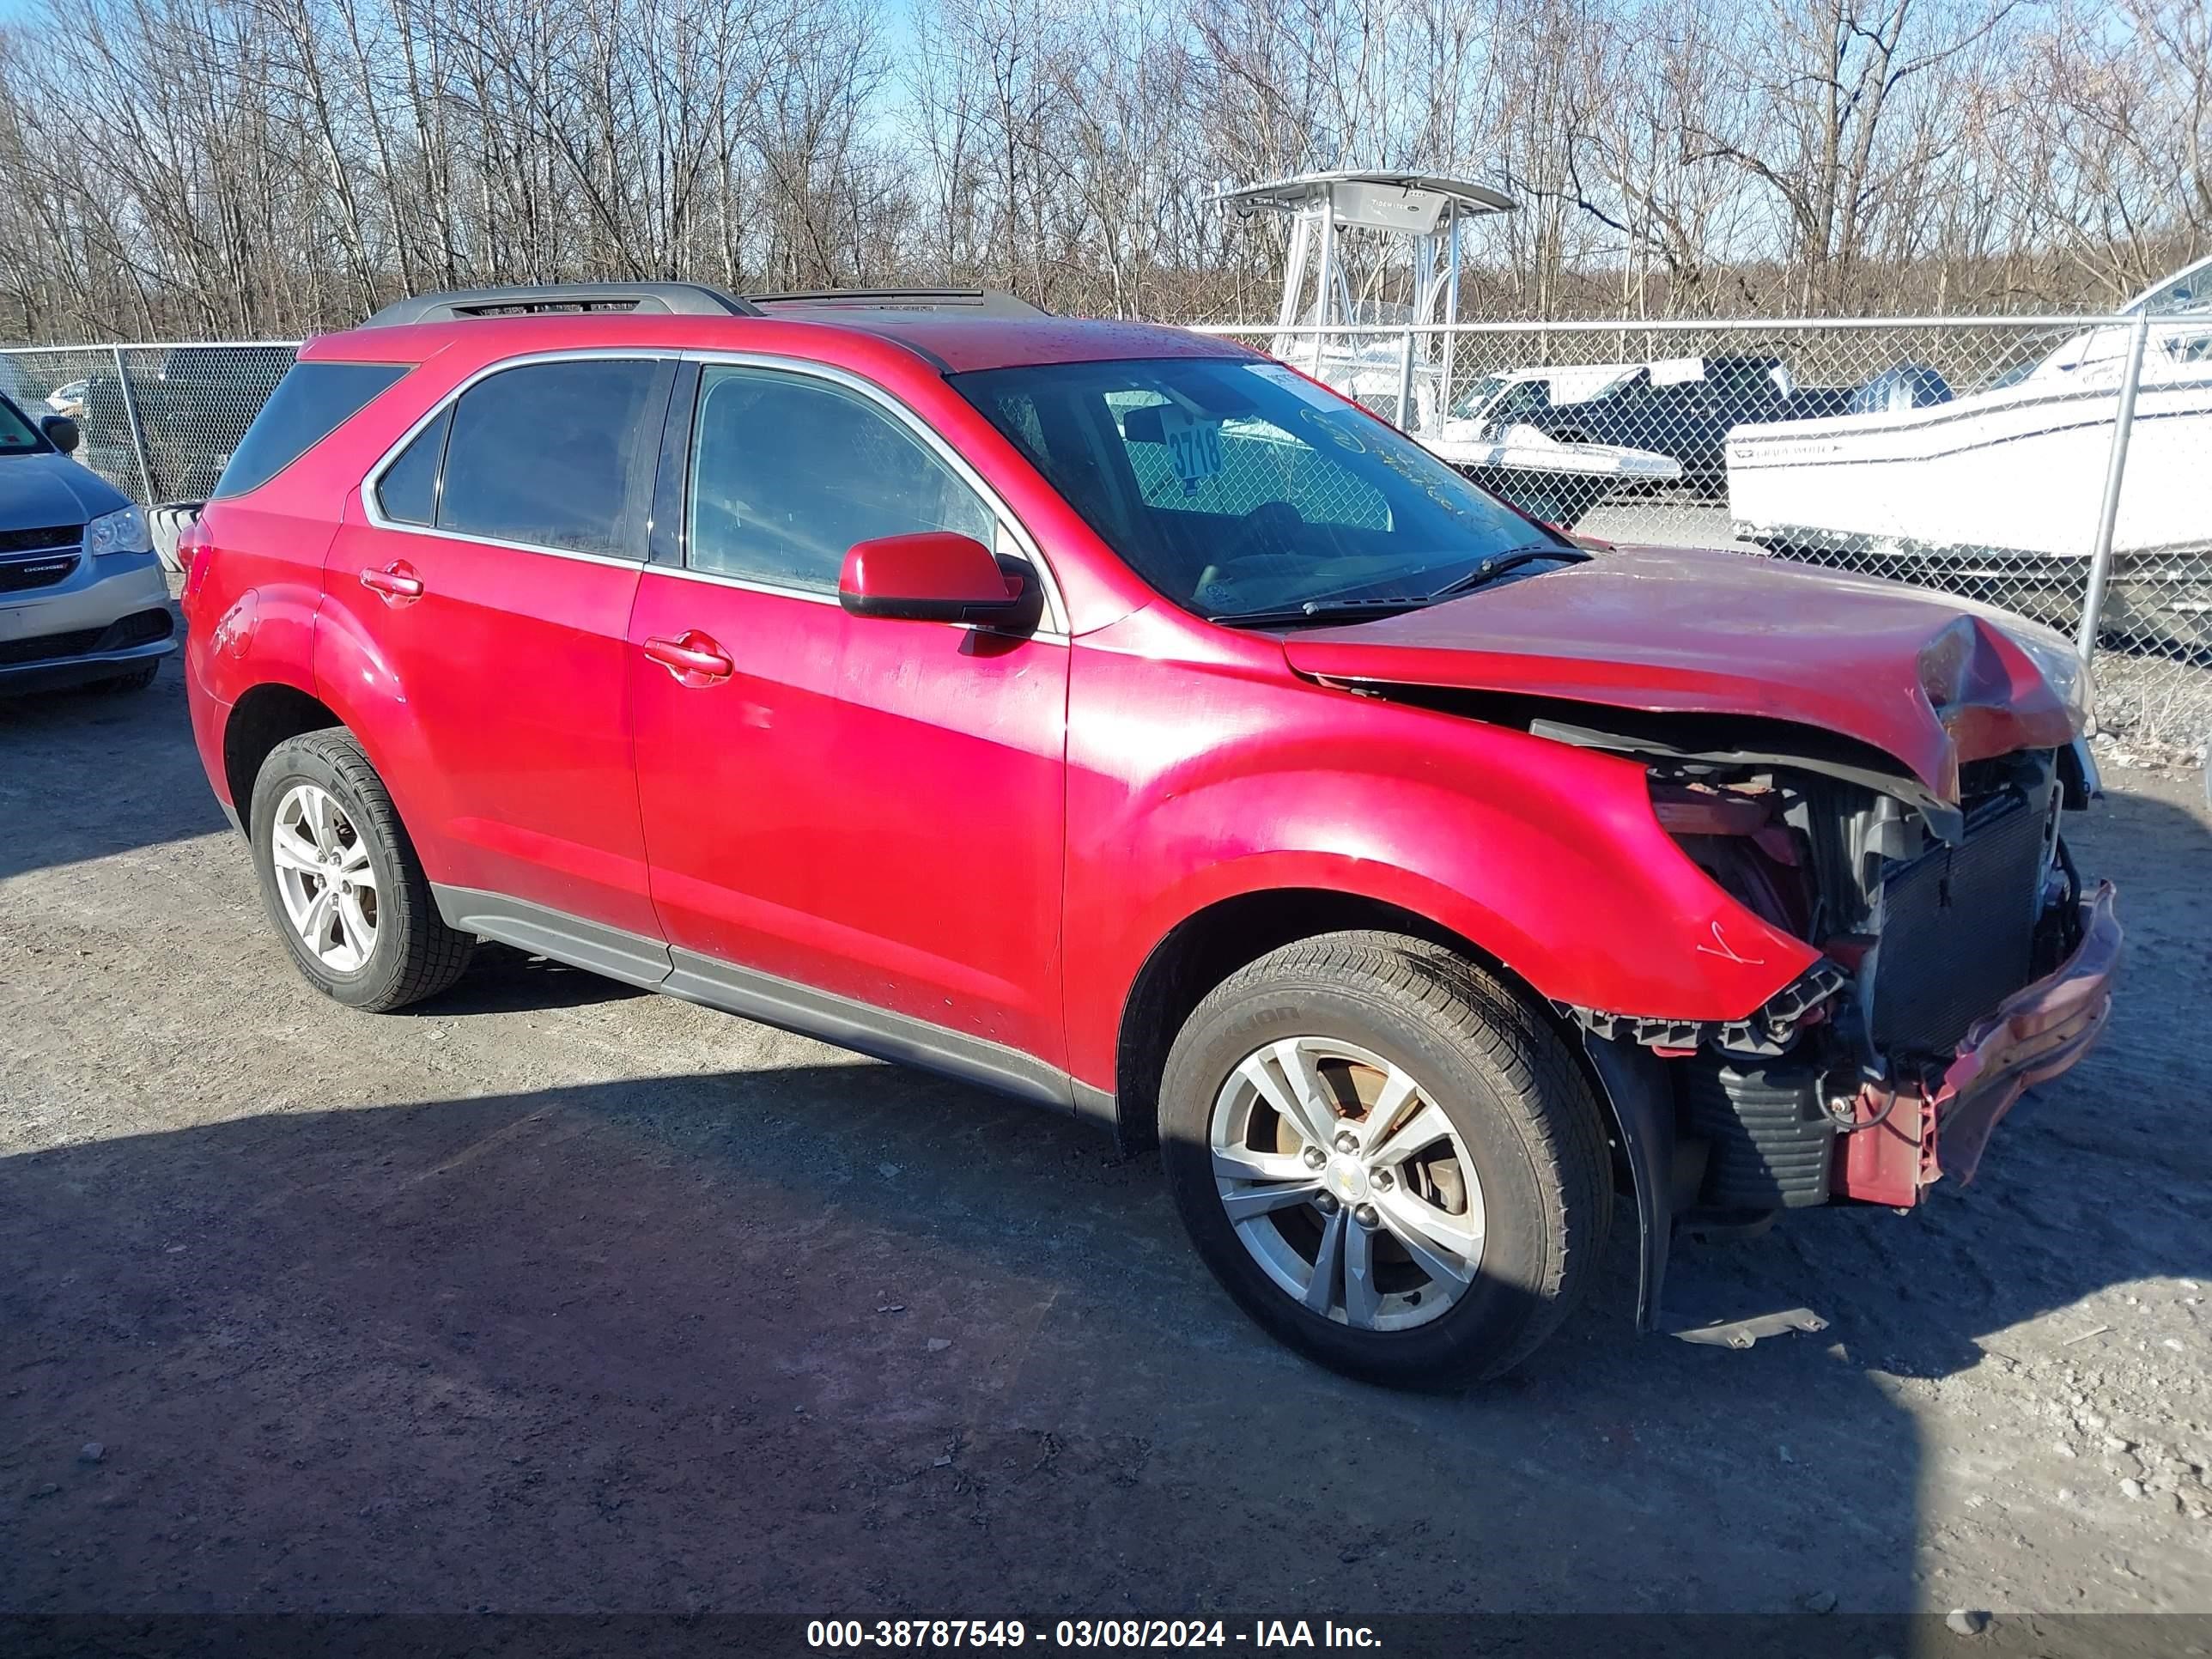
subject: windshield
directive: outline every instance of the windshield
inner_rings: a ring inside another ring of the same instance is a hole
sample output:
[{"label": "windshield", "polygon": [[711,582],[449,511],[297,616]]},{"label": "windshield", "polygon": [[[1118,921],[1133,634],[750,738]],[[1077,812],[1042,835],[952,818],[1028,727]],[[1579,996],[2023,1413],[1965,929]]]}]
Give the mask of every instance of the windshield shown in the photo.
[{"label": "windshield", "polygon": [[1577,558],[1571,545],[1495,501],[1418,444],[1282,365],[1241,359],[1186,358],[1036,366],[953,375],[950,382],[1017,446],[1103,539],[1150,585],[1184,609],[1227,621],[1327,601],[1424,598],[1467,576],[1488,560],[1534,545]]},{"label": "windshield", "polygon": [[2212,258],[2196,262],[2139,295],[2124,308],[2122,315],[2147,313],[2154,317],[2197,314],[2212,312]]},{"label": "windshield", "polygon": [[4,398],[0,398],[0,453],[21,453],[43,450],[46,446],[42,434],[15,405]]}]

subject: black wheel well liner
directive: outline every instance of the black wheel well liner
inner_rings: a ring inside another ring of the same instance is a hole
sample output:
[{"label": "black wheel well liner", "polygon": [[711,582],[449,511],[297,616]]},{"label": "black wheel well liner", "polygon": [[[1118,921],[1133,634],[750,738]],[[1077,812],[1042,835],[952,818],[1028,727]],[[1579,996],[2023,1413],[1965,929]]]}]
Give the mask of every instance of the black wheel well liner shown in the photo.
[{"label": "black wheel well liner", "polygon": [[253,786],[264,761],[280,744],[307,732],[343,725],[337,714],[316,697],[289,684],[272,682],[256,684],[241,696],[230,711],[222,738],[224,773],[233,806],[242,825],[250,818]]}]

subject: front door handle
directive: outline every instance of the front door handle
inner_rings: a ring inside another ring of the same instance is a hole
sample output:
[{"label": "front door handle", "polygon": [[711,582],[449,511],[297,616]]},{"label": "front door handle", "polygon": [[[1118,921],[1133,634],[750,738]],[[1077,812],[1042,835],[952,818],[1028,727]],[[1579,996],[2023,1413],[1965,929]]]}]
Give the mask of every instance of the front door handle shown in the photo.
[{"label": "front door handle", "polygon": [[713,638],[694,629],[678,636],[655,636],[645,640],[642,648],[647,657],[665,667],[680,684],[695,690],[727,680],[734,672],[734,663]]},{"label": "front door handle", "polygon": [[420,599],[425,592],[424,584],[411,567],[404,561],[398,561],[382,568],[364,568],[360,574],[360,581],[364,587],[378,593],[390,605],[398,605]]}]

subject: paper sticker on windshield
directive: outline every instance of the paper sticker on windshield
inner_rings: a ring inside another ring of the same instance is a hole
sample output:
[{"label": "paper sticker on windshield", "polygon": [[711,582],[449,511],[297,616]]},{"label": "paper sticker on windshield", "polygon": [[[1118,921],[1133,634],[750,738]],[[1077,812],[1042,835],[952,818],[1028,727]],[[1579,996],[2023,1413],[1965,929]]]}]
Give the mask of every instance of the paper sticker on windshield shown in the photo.
[{"label": "paper sticker on windshield", "polygon": [[1174,471],[1187,495],[1195,493],[1200,483],[1218,475],[1222,471],[1221,422],[1195,417],[1180,406],[1171,404],[1160,406],[1162,432]]},{"label": "paper sticker on windshield", "polygon": [[1310,405],[1328,411],[1343,409],[1343,400],[1292,368],[1280,363],[1269,362],[1246,365],[1247,372],[1292,393]]}]

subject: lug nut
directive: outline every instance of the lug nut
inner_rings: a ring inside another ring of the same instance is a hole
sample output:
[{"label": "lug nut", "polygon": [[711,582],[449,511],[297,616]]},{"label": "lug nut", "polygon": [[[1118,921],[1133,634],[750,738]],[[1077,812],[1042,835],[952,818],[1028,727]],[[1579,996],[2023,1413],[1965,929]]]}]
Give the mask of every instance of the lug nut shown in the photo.
[{"label": "lug nut", "polygon": [[1334,1215],[1339,1208],[1339,1202],[1333,1194],[1325,1191],[1317,1194],[1316,1200],[1316,1206],[1323,1215]]},{"label": "lug nut", "polygon": [[1343,1131],[1335,1137],[1334,1145],[1338,1152],[1348,1154],[1356,1152],[1359,1146],[1359,1141],[1354,1134],[1348,1131]]},{"label": "lug nut", "polygon": [[1304,1163],[1309,1169],[1319,1170],[1327,1164],[1327,1155],[1319,1146],[1308,1146],[1303,1155]]},{"label": "lug nut", "polygon": [[1388,1168],[1374,1170],[1370,1178],[1372,1186],[1377,1190],[1389,1191],[1395,1186],[1395,1176]]},{"label": "lug nut", "polygon": [[1353,1213],[1354,1218],[1362,1228],[1371,1230],[1379,1224],[1379,1215],[1372,1205],[1362,1204],[1356,1208]]}]

